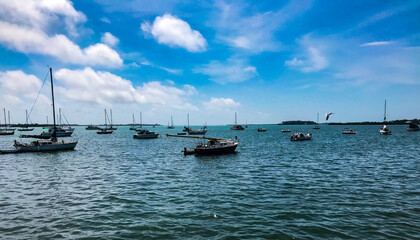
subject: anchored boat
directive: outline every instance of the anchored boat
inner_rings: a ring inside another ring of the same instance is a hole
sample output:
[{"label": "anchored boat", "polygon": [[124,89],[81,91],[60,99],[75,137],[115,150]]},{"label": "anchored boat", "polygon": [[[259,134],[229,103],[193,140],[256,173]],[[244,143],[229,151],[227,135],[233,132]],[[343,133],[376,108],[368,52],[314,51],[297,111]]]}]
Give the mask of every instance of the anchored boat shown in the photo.
[{"label": "anchored boat", "polygon": [[303,133],[298,132],[293,134],[292,135],[290,138],[291,141],[304,141],[311,140],[312,138],[312,134],[310,133],[305,134]]},{"label": "anchored boat", "polygon": [[420,130],[419,126],[415,123],[410,121],[409,124],[409,128],[408,126],[407,131],[420,131]]},{"label": "anchored boat", "polygon": [[246,129],[242,126],[237,124],[237,114],[235,111],[235,125],[231,127],[231,130],[243,130]]},{"label": "anchored boat", "polygon": [[387,129],[389,128],[385,125],[386,121],[386,101],[385,99],[384,112],[384,124],[380,129],[380,131],[379,131],[381,135],[392,135],[392,133],[390,129]]},{"label": "anchored boat", "polygon": [[194,139],[207,140],[207,142],[202,142],[198,143],[196,147],[188,150],[186,147],[183,151],[184,155],[189,155],[193,154],[198,155],[219,155],[224,154],[235,153],[235,151],[239,143],[238,141],[234,141],[229,139],[228,140],[216,138],[203,137],[193,136],[187,136],[171,135],[167,134],[168,137],[179,137],[190,138]]},{"label": "anchored boat", "polygon": [[136,139],[149,139],[158,138],[159,134],[152,131],[150,131],[146,129],[140,129],[135,131],[139,132],[138,133],[133,135],[133,138]]},{"label": "anchored boat", "polygon": [[54,151],[73,150],[76,146],[78,142],[76,141],[67,141],[69,142],[62,141],[58,141],[56,131],[57,129],[55,115],[55,110],[54,93],[52,73],[52,68],[50,68],[51,87],[52,103],[53,115],[54,123],[53,127],[51,131],[51,140],[37,140],[30,143],[21,143],[15,140],[13,146],[17,149],[13,150],[0,150],[0,153],[10,153],[31,152],[41,152]]},{"label": "anchored boat", "polygon": [[357,131],[355,131],[351,129],[345,128],[342,132],[342,134],[357,134]]}]

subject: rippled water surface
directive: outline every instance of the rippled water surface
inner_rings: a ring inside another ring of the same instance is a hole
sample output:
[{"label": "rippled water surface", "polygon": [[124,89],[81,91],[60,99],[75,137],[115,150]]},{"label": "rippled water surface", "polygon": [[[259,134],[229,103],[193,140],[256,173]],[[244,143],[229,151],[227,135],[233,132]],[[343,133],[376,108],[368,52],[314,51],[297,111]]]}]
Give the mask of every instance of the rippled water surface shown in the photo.
[{"label": "rippled water surface", "polygon": [[[232,138],[237,135],[240,143],[236,154],[208,157],[183,156],[180,151],[185,147],[194,147],[196,140],[163,137],[165,133],[181,132],[181,126],[172,131],[159,126],[153,130],[162,134],[158,139],[144,140],[131,139],[133,132],[122,126],[111,135],[98,135],[93,131],[76,128],[75,134],[79,141],[75,151],[55,153],[32,153],[0,156],[0,239],[49,238],[119,238],[123,239],[168,238],[204,238],[237,239],[253,238],[292,239],[420,239],[420,132],[406,132],[406,126],[391,126],[392,136],[379,136],[379,126],[352,126],[358,135],[341,135],[342,126],[321,126],[321,130],[312,130],[310,126],[288,127],[313,132],[313,141],[293,142],[289,140],[290,133],[280,133],[284,126],[267,126],[268,132],[259,133],[255,130],[260,126],[251,126],[244,131],[232,131],[226,126],[209,127],[208,136]],[[16,136],[0,136],[0,149],[11,148]]]}]

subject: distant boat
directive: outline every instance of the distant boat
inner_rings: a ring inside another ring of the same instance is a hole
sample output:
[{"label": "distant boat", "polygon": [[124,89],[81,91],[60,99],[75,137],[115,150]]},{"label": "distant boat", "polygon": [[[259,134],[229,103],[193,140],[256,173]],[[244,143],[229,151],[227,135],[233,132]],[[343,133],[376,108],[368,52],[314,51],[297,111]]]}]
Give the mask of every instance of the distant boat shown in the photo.
[{"label": "distant boat", "polygon": [[89,125],[84,129],[89,130],[100,130],[100,127],[99,126],[91,125],[93,124]]},{"label": "distant boat", "polygon": [[100,130],[96,133],[99,134],[112,134],[113,132],[113,131],[109,129],[111,128],[107,128],[107,119],[108,117],[106,109],[104,109],[105,117],[105,126],[104,128],[100,128]]},{"label": "distant boat", "polygon": [[420,131],[420,129],[418,125],[418,124],[415,123],[410,121],[409,124],[409,128],[408,126],[407,131]]},{"label": "distant boat", "polygon": [[235,126],[234,124],[231,128],[231,130],[244,130],[245,128],[240,125],[237,124],[237,114],[235,111]]},{"label": "distant boat", "polygon": [[315,129],[317,130],[320,129],[319,124],[319,113],[317,113],[317,123],[315,127],[312,128]]},{"label": "distant boat", "polygon": [[201,137],[193,136],[166,135],[169,137],[178,137],[191,138],[196,139],[207,140],[207,142],[202,142],[198,143],[196,147],[192,149],[190,149],[184,148],[184,152],[183,150],[184,155],[193,155],[191,154],[200,155],[218,155],[234,153],[239,143],[238,141],[228,140],[216,138]]},{"label": "distant boat", "polygon": [[264,128],[259,128],[258,127],[257,132],[265,132],[268,130]]},{"label": "distant boat", "polygon": [[19,130],[17,131],[32,131],[35,129],[33,128],[29,128],[28,125],[28,115],[27,110],[25,110],[26,118],[26,123],[25,127],[17,129]]},{"label": "distant boat", "polygon": [[4,128],[2,129],[0,129],[0,136],[3,135],[14,135],[14,130],[8,128],[6,120],[6,111],[4,107],[4,122],[5,120]]},{"label": "distant boat", "polygon": [[284,129],[280,131],[283,133],[291,132],[292,131],[288,129]]},{"label": "distant boat", "polygon": [[112,109],[110,109],[110,127],[106,129],[109,130],[117,130],[117,128],[115,127],[113,127],[113,120]]},{"label": "distant boat", "polygon": [[304,141],[311,140],[312,138],[312,134],[310,133],[305,134],[303,133],[297,132],[293,134],[292,135],[290,138],[291,141]]},{"label": "distant boat", "polygon": [[133,138],[136,139],[147,139],[158,138],[159,134],[152,131],[150,131],[146,129],[141,129],[136,131],[139,133],[133,135]]},{"label": "distant boat", "polygon": [[134,113],[132,116],[133,120],[133,124],[132,125],[129,129],[130,130],[135,130],[138,128],[136,127],[135,126],[135,122]]},{"label": "distant boat", "polygon": [[170,129],[174,129],[176,127],[174,125],[172,115],[171,118],[171,124],[170,126],[168,122],[168,127],[166,128]]},{"label": "distant boat", "polygon": [[381,135],[392,135],[391,129],[390,131],[386,125],[385,126],[386,120],[386,101],[385,99],[384,110],[384,124],[380,129],[380,131],[379,131]]},{"label": "distant boat", "polygon": [[355,131],[351,129],[345,128],[342,132],[342,134],[357,134],[357,131]]},{"label": "distant boat", "polygon": [[188,127],[185,127],[184,125],[184,130],[182,130],[188,132],[189,135],[202,135],[206,134],[207,130],[206,128],[208,127],[204,126],[203,128],[194,130],[191,127],[190,129],[189,120],[189,114],[187,114],[187,117]]},{"label": "distant boat", "polygon": [[31,152],[37,152],[52,151],[73,150],[76,146],[78,142],[76,141],[72,141],[66,142],[57,140],[56,128],[55,110],[54,93],[53,86],[52,69],[50,68],[51,87],[52,103],[53,114],[54,124],[51,133],[52,133],[51,140],[41,140],[33,141],[30,143],[21,143],[15,140],[14,142],[14,146],[17,150],[7,151],[0,151],[2,153],[8,153]]}]

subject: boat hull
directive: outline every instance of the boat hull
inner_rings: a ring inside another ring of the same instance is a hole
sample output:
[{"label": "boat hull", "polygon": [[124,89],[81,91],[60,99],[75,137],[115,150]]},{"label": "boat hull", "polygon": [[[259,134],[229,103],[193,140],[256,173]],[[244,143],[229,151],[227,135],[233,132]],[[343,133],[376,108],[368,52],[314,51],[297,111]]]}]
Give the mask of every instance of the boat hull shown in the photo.
[{"label": "boat hull", "polygon": [[16,146],[16,150],[19,152],[53,152],[57,151],[74,150],[78,142],[69,142],[65,143],[58,143],[47,145],[41,145],[35,146],[37,145],[21,146]]},{"label": "boat hull", "polygon": [[32,131],[35,129],[33,128],[20,128],[22,129],[18,129],[18,131]]},{"label": "boat hull", "polygon": [[200,148],[198,147],[194,149],[194,153],[197,155],[217,155],[226,154],[235,153],[236,148],[238,145],[239,144],[235,144],[233,145],[224,147],[210,148]]},{"label": "boat hull", "polygon": [[132,136],[134,137],[132,138],[137,139],[149,139],[158,138],[159,134],[136,134]]},{"label": "boat hull", "polygon": [[1,131],[0,134],[0,136],[7,135],[14,135],[14,131]]}]

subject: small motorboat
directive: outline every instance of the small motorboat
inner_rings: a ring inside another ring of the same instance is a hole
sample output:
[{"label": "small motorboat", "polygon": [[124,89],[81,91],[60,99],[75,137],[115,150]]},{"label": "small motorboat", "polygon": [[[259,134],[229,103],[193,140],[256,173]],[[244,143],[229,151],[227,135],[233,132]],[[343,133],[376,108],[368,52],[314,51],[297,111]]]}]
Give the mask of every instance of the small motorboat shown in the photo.
[{"label": "small motorboat", "polygon": [[388,129],[386,125],[383,125],[380,130],[380,134],[383,135],[392,135],[392,134],[391,130]]},{"label": "small motorboat", "polygon": [[268,130],[264,128],[259,128],[258,127],[257,132],[265,132]]},{"label": "small motorboat", "polygon": [[408,126],[407,131],[420,131],[420,130],[419,126],[415,123],[411,122],[409,122],[409,128]]},{"label": "small motorboat", "polygon": [[89,125],[84,129],[89,130],[99,130],[101,129],[97,126],[91,125]]},{"label": "small motorboat", "polygon": [[188,130],[188,134],[191,135],[202,135],[206,134],[207,130],[204,128],[200,128],[202,129],[191,130],[193,129]]},{"label": "small motorboat", "polygon": [[194,136],[183,136],[166,134],[166,136],[171,137],[176,137],[189,138],[203,140],[207,140],[207,142],[199,142],[195,148],[191,149],[184,148],[183,152],[185,156],[186,155],[193,155],[191,154],[200,155],[218,155],[234,153],[239,143],[237,140],[235,141],[229,139],[225,140],[226,139],[213,138]]},{"label": "small motorboat", "polygon": [[288,129],[284,129],[280,131],[284,133],[290,132],[292,131]]},{"label": "small motorboat", "polygon": [[146,129],[142,129],[138,130],[135,130],[139,133],[133,135],[133,138],[136,139],[149,139],[158,138],[159,134],[152,131],[150,131]]},{"label": "small motorboat", "polygon": [[302,133],[297,132],[299,133],[294,133],[290,138],[291,141],[302,141],[311,140],[312,136],[312,134],[310,133],[306,134]]},{"label": "small motorboat", "polygon": [[357,131],[355,131],[351,129],[345,128],[342,132],[342,134],[357,134]]},{"label": "small motorboat", "polygon": [[98,134],[112,134],[113,132],[113,131],[106,128],[104,128],[100,129],[97,133]]}]

